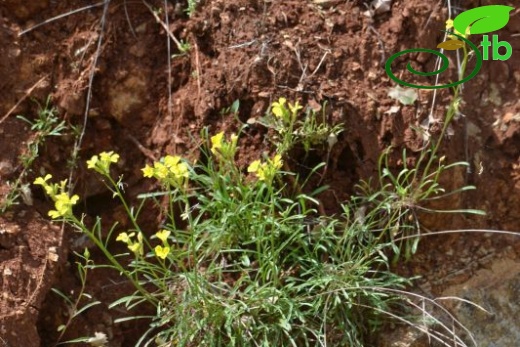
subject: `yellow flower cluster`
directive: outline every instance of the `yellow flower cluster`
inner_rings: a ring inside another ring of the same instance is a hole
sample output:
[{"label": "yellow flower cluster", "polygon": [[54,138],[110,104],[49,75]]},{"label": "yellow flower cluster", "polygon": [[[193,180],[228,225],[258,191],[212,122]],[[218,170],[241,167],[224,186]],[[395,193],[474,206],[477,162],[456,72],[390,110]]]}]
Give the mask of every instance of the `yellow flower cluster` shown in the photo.
[{"label": "yellow flower cluster", "polygon": [[98,155],[94,155],[91,159],[87,161],[87,168],[92,169],[98,172],[103,175],[108,175],[110,166],[113,163],[117,163],[119,159],[119,154],[109,151],[111,152],[102,152]]},{"label": "yellow flower cluster", "polygon": [[229,142],[225,140],[224,136],[224,132],[221,132],[211,137],[211,152],[215,155],[220,155],[225,158],[232,160],[236,152],[238,137],[236,134],[231,134]]},{"label": "yellow flower cluster", "polygon": [[161,230],[155,234],[158,239],[162,241],[162,246],[158,245],[154,248],[154,252],[157,257],[164,260],[168,255],[170,252],[170,247],[168,243],[168,238],[170,234],[170,230]]},{"label": "yellow flower cluster", "polygon": [[[133,252],[136,257],[144,255],[144,249],[143,234],[140,232],[137,233],[137,238],[135,232],[128,233],[126,232],[122,232],[117,236],[116,241],[120,241],[127,244],[128,249]],[[162,245],[159,245],[154,248],[154,252],[157,257],[164,260],[170,252],[170,247],[168,244],[168,238],[171,232],[167,230],[160,230],[155,235],[162,243]]]},{"label": "yellow flower cluster", "polygon": [[[448,30],[453,28],[455,34],[462,36],[466,38],[470,35],[470,26],[467,27],[464,35],[455,29],[454,28],[454,22],[452,19],[448,19],[446,22],[446,29]],[[448,35],[448,38],[453,39],[458,39],[456,36],[452,35]]]},{"label": "yellow flower cluster", "polygon": [[280,155],[276,154],[273,159],[268,159],[265,163],[260,160],[256,160],[251,163],[248,168],[248,173],[254,173],[260,181],[265,181],[270,183],[280,169],[282,168],[283,162]]},{"label": "yellow flower cluster", "polygon": [[164,184],[166,184],[177,188],[181,188],[184,184],[189,175],[189,168],[187,164],[181,160],[180,156],[175,156],[167,155],[160,161],[154,163],[153,167],[147,165],[142,169],[144,178],[145,177],[151,178],[154,177]]},{"label": "yellow flower cluster", "polygon": [[135,239],[134,240],[135,232],[133,232],[129,234],[125,232],[121,232],[116,239],[116,241],[120,241],[126,243],[129,250],[133,252],[135,256],[144,256],[143,235],[141,232],[137,233],[137,238]]},{"label": "yellow flower cluster", "polygon": [[285,122],[295,122],[298,111],[304,108],[299,104],[297,100],[295,104],[287,103],[287,99],[282,97],[276,102],[272,103],[271,111],[275,117],[281,119]]},{"label": "yellow flower cluster", "polygon": [[35,185],[41,185],[45,191],[46,194],[54,201],[55,205],[55,210],[48,211],[48,214],[51,218],[56,219],[60,217],[67,217],[72,216],[72,207],[77,203],[79,199],[78,195],[69,196],[69,195],[66,191],[66,186],[67,180],[61,181],[59,185],[58,183],[50,184],[46,182],[51,179],[52,175],[48,174],[44,177],[38,177],[34,182]]}]

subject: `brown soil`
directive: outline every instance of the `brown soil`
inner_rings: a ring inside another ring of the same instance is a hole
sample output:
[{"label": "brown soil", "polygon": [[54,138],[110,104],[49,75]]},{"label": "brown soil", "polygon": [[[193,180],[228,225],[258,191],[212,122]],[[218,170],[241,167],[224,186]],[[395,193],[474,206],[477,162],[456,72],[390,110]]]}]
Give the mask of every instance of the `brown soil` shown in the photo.
[{"label": "brown soil", "polygon": [[[349,198],[357,181],[377,175],[377,159],[384,147],[394,146],[391,165],[397,169],[402,148],[416,154],[423,144],[412,131],[429,116],[433,92],[420,89],[418,102],[393,114],[386,112],[398,103],[387,96],[389,88],[395,86],[385,73],[384,62],[393,53],[413,47],[433,48],[441,41],[447,10],[441,2],[416,0],[394,1],[390,12],[369,17],[362,15],[366,8],[363,1],[317,0],[264,1],[256,0],[203,0],[192,19],[183,14],[184,0],[176,5],[170,1],[165,12],[163,1],[149,1],[151,8],[168,14],[169,30],[179,39],[191,43],[191,49],[183,55],[172,42],[168,53],[167,33],[142,1],[111,0],[106,8],[93,1],[5,0],[0,5],[0,92],[0,193],[5,196],[8,181],[14,181],[21,171],[18,158],[33,135],[26,125],[14,116],[36,117],[36,100],[43,104],[49,95],[59,108],[59,117],[77,126],[87,125],[80,151],[80,166],[74,171],[75,191],[82,199],[81,211],[91,218],[99,214],[108,225],[114,220],[125,221],[103,184],[85,170],[84,160],[101,151],[114,150],[122,156],[116,172],[124,175],[129,198],[149,189],[139,170],[147,163],[168,153],[195,159],[199,155],[200,131],[208,125],[211,132],[237,130],[241,125],[231,116],[220,111],[240,99],[240,122],[263,116],[271,102],[282,96],[317,109],[327,102],[325,111],[331,123],[343,123],[346,129],[332,151],[323,183],[332,187],[319,197],[327,213],[338,212],[339,204]],[[430,230],[481,228],[520,231],[520,105],[518,99],[520,80],[519,42],[514,34],[520,30],[520,17],[513,11],[509,23],[498,35],[513,46],[513,56],[507,61],[485,61],[481,72],[464,86],[462,117],[455,122],[442,150],[448,162],[468,161],[472,168],[442,178],[447,189],[473,183],[478,190],[440,202],[435,208],[473,208],[485,210],[488,216],[421,215],[422,224]],[[75,232],[48,223],[46,213],[50,206],[40,191],[33,189],[33,206],[21,205],[0,217],[0,281],[0,346],[54,346],[58,326],[66,321],[68,313],[63,300],[50,291],[51,286],[73,296],[80,289],[73,252],[90,245]],[[415,260],[398,268],[402,273],[425,276],[424,283],[434,295],[447,285],[461,282],[480,266],[478,260],[507,249],[513,254],[520,250],[517,238],[471,234],[425,237]],[[97,271],[91,274],[86,291],[102,303],[75,320],[64,339],[93,335],[97,331],[108,333],[112,346],[133,346],[143,325],[112,323],[124,313],[106,309],[106,305],[130,290],[114,273]],[[68,161],[75,145],[73,134],[47,140],[27,182],[44,172],[62,180],[69,175]],[[262,126],[250,126],[241,138],[239,163],[244,166],[268,147]],[[308,157],[294,156],[288,161],[291,169],[302,172],[327,158],[323,147]],[[449,89],[438,92],[433,114],[440,121],[451,98]],[[411,57],[419,70],[434,71],[435,57],[421,54]],[[88,5],[92,7],[34,28],[38,23]],[[492,3],[473,0],[459,2],[464,9]],[[453,66],[443,79],[456,78]],[[104,258],[91,248],[95,261]]]}]

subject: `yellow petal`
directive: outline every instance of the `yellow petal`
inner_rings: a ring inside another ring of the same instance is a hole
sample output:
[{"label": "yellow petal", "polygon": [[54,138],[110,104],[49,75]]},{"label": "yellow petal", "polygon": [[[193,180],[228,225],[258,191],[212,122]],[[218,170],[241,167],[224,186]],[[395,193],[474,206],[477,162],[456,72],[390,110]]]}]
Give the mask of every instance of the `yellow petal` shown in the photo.
[{"label": "yellow petal", "polygon": [[300,106],[297,100],[296,103],[293,105],[289,103],[289,108],[291,112],[291,113],[295,114],[304,107]]},{"label": "yellow petal", "polygon": [[46,186],[47,184],[46,182],[53,177],[51,176],[53,175],[48,174],[44,177],[39,177],[35,179],[34,183],[35,185],[39,185]]},{"label": "yellow petal", "polygon": [[128,245],[128,249],[130,250],[137,255],[138,254],[140,253],[140,247],[141,249],[139,242],[136,242]]},{"label": "yellow petal", "polygon": [[156,256],[164,260],[168,255],[170,251],[170,247],[167,246],[163,247],[159,245],[154,248],[154,249]]},{"label": "yellow petal", "polygon": [[61,214],[57,212],[59,211],[52,210],[51,209],[48,213],[49,216],[54,219],[58,218],[62,215]]},{"label": "yellow petal", "polygon": [[92,169],[96,167],[96,165],[99,161],[99,159],[97,155],[93,155],[90,160],[87,160],[87,167],[88,169]]},{"label": "yellow petal", "polygon": [[170,251],[170,248],[168,247],[156,246],[155,248],[155,252],[158,257],[164,260],[166,258]]},{"label": "yellow petal", "polygon": [[160,239],[162,242],[166,242],[171,232],[168,230],[162,229],[164,230],[159,231],[155,234],[159,240]]},{"label": "yellow petal", "polygon": [[183,163],[179,163],[176,167],[172,168],[171,171],[177,179],[181,178],[185,178],[189,176],[188,172],[188,168],[187,164]]},{"label": "yellow petal", "polygon": [[154,164],[154,168],[155,174],[159,179],[163,179],[167,177],[169,169],[168,171],[168,169],[164,164],[159,162],[155,162]]},{"label": "yellow petal", "polygon": [[272,164],[272,166],[276,169],[280,169],[282,167],[283,163],[282,159],[280,154],[276,154],[273,159]]},{"label": "yellow petal", "polygon": [[217,149],[219,149],[223,146],[222,145],[224,133],[225,132],[221,132],[211,137],[211,145],[212,143],[211,151],[212,153],[216,153]]},{"label": "yellow petal", "polygon": [[143,176],[146,177],[150,178],[154,176],[154,168],[148,165],[147,165],[142,169],[141,169],[143,172]]},{"label": "yellow petal", "polygon": [[126,243],[130,240],[130,236],[125,232],[122,232],[117,236],[116,241],[120,241]]},{"label": "yellow petal", "polygon": [[254,160],[249,166],[247,170],[248,172],[253,173],[257,172],[261,164],[261,161],[259,160]]},{"label": "yellow petal", "polygon": [[281,106],[285,106],[286,102],[287,102],[286,98],[282,97],[280,97],[277,103],[277,104]]},{"label": "yellow petal", "polygon": [[45,186],[44,187],[46,194],[50,196],[51,197],[52,197],[55,191],[54,190],[53,186],[47,185]]},{"label": "yellow petal", "polygon": [[119,154],[112,152],[114,151],[110,151],[108,152],[104,152],[100,153],[100,160],[105,163],[107,164],[112,163],[117,163],[117,162],[119,159]]},{"label": "yellow petal", "polygon": [[179,156],[175,156],[167,155],[164,159],[164,165],[170,168],[176,166],[179,162],[181,158]]},{"label": "yellow petal", "polygon": [[75,205],[79,199],[79,196],[77,195],[73,195],[70,199],[70,203],[73,205]]},{"label": "yellow petal", "polygon": [[260,168],[256,174],[257,178],[261,181],[265,181],[267,177],[267,174],[265,168]]}]

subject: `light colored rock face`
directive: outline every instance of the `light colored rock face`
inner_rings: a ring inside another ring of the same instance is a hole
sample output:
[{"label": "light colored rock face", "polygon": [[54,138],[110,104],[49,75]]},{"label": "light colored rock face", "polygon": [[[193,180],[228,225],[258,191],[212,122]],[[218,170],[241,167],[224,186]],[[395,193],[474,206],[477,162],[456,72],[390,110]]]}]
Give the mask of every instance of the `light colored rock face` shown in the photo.
[{"label": "light colored rock face", "polygon": [[120,81],[116,82],[110,84],[108,92],[110,103],[110,111],[112,116],[116,118],[119,123],[125,125],[134,117],[142,113],[142,109],[146,107],[147,99],[147,91],[150,89],[148,77],[148,72],[137,69],[136,68],[132,73],[128,75]]},{"label": "light colored rock face", "polygon": [[452,302],[450,309],[461,323],[465,325],[472,333],[479,347],[505,347],[518,346],[520,342],[520,321],[518,317],[520,310],[520,263],[508,258],[495,260],[488,268],[477,271],[473,277],[465,283],[448,288],[444,291],[443,296],[454,296],[472,301],[489,312],[483,310],[469,304]]},{"label": "light colored rock face", "polygon": [[[473,336],[473,341],[459,329],[459,335],[468,347],[507,347],[520,346],[520,320],[517,316],[520,312],[520,263],[513,254],[508,254],[489,262],[486,267],[473,273],[470,279],[460,284],[451,286],[444,290],[436,301],[444,306]],[[433,341],[428,341],[426,334],[410,327],[401,326],[390,332],[385,332],[381,338],[378,347],[435,347],[443,345]],[[446,315],[442,315],[442,319],[445,324],[451,326],[450,320]],[[440,311],[435,309],[435,316],[441,319]],[[453,346],[462,347],[461,343]]]},{"label": "light colored rock face", "polygon": [[428,340],[425,334],[416,329],[409,327],[401,327],[390,333],[382,339],[381,339],[379,347],[428,347]]}]

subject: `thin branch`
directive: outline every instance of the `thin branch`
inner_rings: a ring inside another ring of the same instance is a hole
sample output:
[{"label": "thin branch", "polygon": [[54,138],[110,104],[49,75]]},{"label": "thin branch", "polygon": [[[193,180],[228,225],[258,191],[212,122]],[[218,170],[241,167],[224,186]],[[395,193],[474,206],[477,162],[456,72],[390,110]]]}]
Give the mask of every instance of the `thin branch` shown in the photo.
[{"label": "thin branch", "polygon": [[147,2],[143,0],[143,3],[149,10],[153,15],[157,21],[165,30],[170,37],[175,43],[178,49],[181,53],[184,49],[182,44],[175,36],[171,31],[166,23],[161,20],[157,14],[153,9]]},{"label": "thin branch", "polygon": [[[98,59],[101,53],[102,44],[104,36],[105,25],[108,12],[108,8],[111,0],[105,0],[104,5],[102,17],[101,17],[99,30],[100,30],[96,51],[94,55],[89,75],[89,80],[88,84],[86,100],[86,104],[84,114],[83,124],[80,135],[78,137],[74,145],[73,153],[72,157],[75,161],[79,152],[85,134],[92,95],[92,88]],[[73,170],[72,168],[69,177],[69,190],[72,190],[72,180]]]},{"label": "thin branch", "polygon": [[48,76],[49,75],[46,75],[36,82],[33,86],[28,89],[23,97],[18,100],[18,101],[0,120],[0,124],[4,122],[25,99],[32,93],[34,89],[40,85]]},{"label": "thin branch", "polygon": [[102,6],[103,5],[107,5],[105,4],[111,0],[106,0],[102,2],[87,6],[61,14],[55,17],[45,20],[45,21],[28,28],[22,31],[17,36],[21,36],[39,27],[44,25],[55,21],[66,17],[73,14],[96,7]]}]

